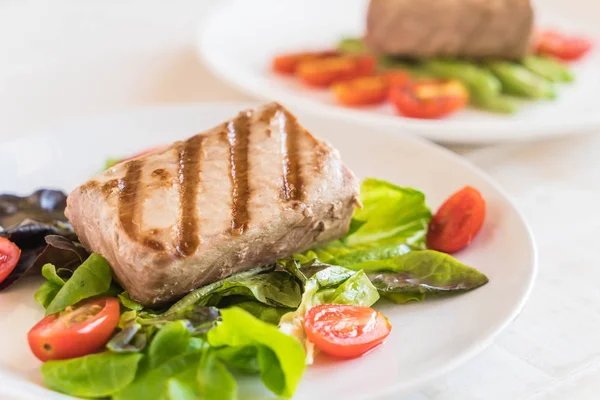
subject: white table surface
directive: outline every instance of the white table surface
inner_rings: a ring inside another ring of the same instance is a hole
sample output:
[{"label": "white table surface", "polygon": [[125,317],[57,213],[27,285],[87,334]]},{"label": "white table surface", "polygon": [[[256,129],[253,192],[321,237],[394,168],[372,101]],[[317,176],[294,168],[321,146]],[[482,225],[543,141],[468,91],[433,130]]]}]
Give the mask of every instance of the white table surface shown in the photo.
[{"label": "white table surface", "polygon": [[[521,399],[525,400],[600,399],[600,271],[598,245],[600,231],[600,136],[572,136],[568,138],[541,143],[500,146],[484,149],[454,148],[479,165],[502,184],[525,214],[533,230],[539,250],[540,273],[530,300],[522,314],[487,350],[465,365],[402,400],[502,400]],[[66,1],[0,0],[0,139],[24,135],[71,118],[160,103],[220,100],[246,100],[250,98],[214,78],[197,59],[194,46],[199,23],[216,2],[208,0],[142,0]]]}]

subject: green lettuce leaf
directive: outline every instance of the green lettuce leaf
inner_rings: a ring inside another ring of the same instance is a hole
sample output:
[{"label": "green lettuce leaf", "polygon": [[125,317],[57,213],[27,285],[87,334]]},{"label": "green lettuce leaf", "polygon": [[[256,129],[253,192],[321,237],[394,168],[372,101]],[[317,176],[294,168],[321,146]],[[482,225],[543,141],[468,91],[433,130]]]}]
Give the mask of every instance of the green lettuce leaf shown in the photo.
[{"label": "green lettuce leaf", "polygon": [[127,308],[131,310],[138,311],[142,310],[143,306],[139,303],[131,299],[130,294],[126,291],[118,295],[118,299],[121,304],[122,305]]},{"label": "green lettuce leaf", "polygon": [[221,310],[223,321],[207,334],[209,345],[219,348],[223,347],[244,348],[250,346],[256,346],[261,378],[266,387],[278,395],[288,397],[293,395],[306,367],[305,360],[305,354],[301,345],[296,339],[281,332],[274,326],[259,320],[241,309],[235,308]]},{"label": "green lettuce leaf", "polygon": [[51,264],[45,264],[42,268],[42,274],[47,280],[34,294],[34,299],[39,303],[46,309],[52,301],[56,296],[62,287],[66,283],[57,273],[55,266]]},{"label": "green lettuce leaf", "polygon": [[356,272],[346,268],[337,266],[327,266],[326,268],[319,270],[305,282],[305,289],[300,306],[294,311],[284,315],[281,319],[279,325],[280,330],[286,334],[296,338],[305,347],[307,364],[312,364],[314,360],[315,350],[314,346],[306,337],[304,329],[304,316],[310,308],[320,304],[333,303],[366,306],[370,306],[379,300],[379,295],[377,290],[362,271]]},{"label": "green lettuce leaf", "polygon": [[232,374],[218,358],[214,351],[206,351],[202,358],[197,373],[197,380],[199,391],[203,396],[202,398],[206,400],[233,400],[237,399],[237,384]]},{"label": "green lettuce leaf", "polygon": [[487,283],[488,279],[484,274],[463,264],[451,256],[447,254],[431,250],[423,250],[412,252],[386,260],[368,261],[351,266],[350,268],[366,272],[374,286],[381,292],[404,293],[425,293],[458,292],[472,290]]},{"label": "green lettuce leaf", "polygon": [[362,182],[360,199],[364,208],[356,210],[352,220],[349,233],[341,239],[302,254],[295,255],[296,259],[303,264],[315,259],[322,263],[334,265],[349,266],[370,260],[376,260],[389,258],[404,254],[414,249],[423,249],[425,245],[424,240],[432,213],[425,203],[425,197],[422,192],[409,188],[403,188],[385,181],[369,178]]},{"label": "green lettuce leaf", "polygon": [[105,293],[111,288],[112,275],[110,266],[106,260],[101,256],[97,254],[92,254],[89,258],[74,271],[72,277],[65,282],[48,306],[46,310],[46,315],[53,314],[62,311],[67,307],[75,304],[84,299]]},{"label": "green lettuce leaf", "polygon": [[44,384],[49,388],[73,396],[92,398],[101,398],[113,395],[129,385],[134,379],[142,354],[120,354],[105,352],[67,360],[47,361],[41,368]]}]

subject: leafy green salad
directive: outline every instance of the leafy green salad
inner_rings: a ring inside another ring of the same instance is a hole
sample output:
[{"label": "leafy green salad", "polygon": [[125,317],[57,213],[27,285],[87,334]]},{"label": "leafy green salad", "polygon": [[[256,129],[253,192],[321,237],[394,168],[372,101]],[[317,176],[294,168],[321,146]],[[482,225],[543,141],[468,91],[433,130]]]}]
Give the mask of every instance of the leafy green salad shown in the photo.
[{"label": "leafy green salad", "polygon": [[[369,308],[382,300],[399,304],[422,301],[429,297],[472,290],[489,282],[484,274],[459,262],[451,255],[426,248],[426,238],[432,217],[422,192],[375,179],[365,179],[361,188],[362,208],[356,210],[347,235],[324,246],[237,274],[195,290],[171,305],[158,309],[146,308],[132,299],[113,279],[110,264],[99,254],[82,255],[78,266],[46,263],[41,270],[46,280],[35,294],[35,300],[45,308],[47,317],[31,331],[28,338],[35,355],[46,361],[41,368],[44,384],[55,391],[86,398],[139,399],[190,399],[225,400],[238,398],[238,379],[245,375],[256,375],[273,394],[288,398],[293,396],[306,368],[321,352],[351,357],[358,354],[345,353],[339,343],[315,334],[326,320],[309,319],[310,309],[335,305],[335,312],[355,312],[369,310],[371,317],[381,318],[388,331],[379,339],[358,343],[374,347],[389,333],[389,323],[381,313]],[[55,352],[82,344],[43,340],[46,319],[76,326],[78,322],[91,317],[100,325],[113,318],[117,328],[107,329],[102,347],[83,356],[51,357]],[[74,254],[81,254],[82,248],[76,241],[65,240],[58,246]],[[114,315],[104,311],[113,307]]]}]

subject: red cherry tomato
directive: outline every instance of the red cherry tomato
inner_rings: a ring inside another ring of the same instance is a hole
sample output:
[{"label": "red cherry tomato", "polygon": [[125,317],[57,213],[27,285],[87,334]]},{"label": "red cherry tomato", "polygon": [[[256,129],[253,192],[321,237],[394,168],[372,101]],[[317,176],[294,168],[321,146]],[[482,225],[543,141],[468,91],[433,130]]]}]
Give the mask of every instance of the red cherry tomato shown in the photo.
[{"label": "red cherry tomato", "polygon": [[296,70],[296,74],[302,81],[308,85],[318,87],[328,87],[332,84],[374,74],[376,65],[374,57],[368,56],[351,56],[347,55],[337,57],[313,60],[306,61],[299,64]]},{"label": "red cherry tomato", "polygon": [[575,36],[567,36],[554,31],[542,31],[537,34],[534,40],[534,50],[536,53],[543,54],[555,57],[564,61],[574,61],[581,58],[590,51],[593,45],[593,42],[587,38]]},{"label": "red cherry tomato", "polygon": [[483,224],[485,217],[485,201],[479,192],[470,186],[466,186],[446,200],[433,217],[430,222],[426,240],[428,248],[447,253],[454,253],[466,247],[480,230]]},{"label": "red cherry tomato", "polygon": [[120,309],[118,299],[107,297],[84,301],[60,313],[49,315],[36,324],[28,333],[28,340],[31,350],[36,357],[42,361],[66,359],[79,357],[94,353],[100,349],[110,338],[118,324],[120,315]]},{"label": "red cherry tomato", "polygon": [[445,80],[436,79],[432,80],[411,81],[407,80],[404,84],[393,86],[390,91],[390,99],[400,114],[412,118],[422,118],[429,119],[440,118],[465,107],[469,99],[468,91],[462,83],[456,80]]},{"label": "red cherry tomato", "polygon": [[2,283],[10,274],[16,266],[19,260],[21,254],[21,250],[12,242],[6,238],[0,237],[0,283]]},{"label": "red cherry tomato", "polygon": [[272,63],[272,67],[275,72],[286,75],[291,75],[295,73],[298,66],[302,62],[326,58],[333,57],[340,54],[336,51],[332,50],[316,52],[306,52],[283,54],[275,57]]},{"label": "red cherry tomato", "polygon": [[387,79],[390,87],[396,87],[405,85],[405,84],[411,80],[410,76],[407,72],[401,71],[389,71],[384,74]]},{"label": "red cherry tomato", "polygon": [[382,343],[391,331],[391,325],[383,314],[369,307],[335,304],[324,304],[310,308],[306,314],[304,325],[307,337],[318,349],[330,355],[343,358],[353,358],[363,354]]},{"label": "red cherry tomato", "polygon": [[334,84],[333,91],[337,101],[342,105],[347,106],[357,106],[372,105],[382,103],[387,99],[388,91],[388,82],[385,76],[368,76]]}]

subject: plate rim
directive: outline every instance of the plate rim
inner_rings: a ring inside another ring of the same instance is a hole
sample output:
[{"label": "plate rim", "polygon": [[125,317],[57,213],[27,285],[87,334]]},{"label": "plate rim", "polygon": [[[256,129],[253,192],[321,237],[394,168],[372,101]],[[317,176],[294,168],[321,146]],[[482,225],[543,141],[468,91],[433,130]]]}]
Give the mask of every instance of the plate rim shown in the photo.
[{"label": "plate rim", "polygon": [[[538,274],[538,249],[531,228],[524,215],[519,208],[498,182],[481,168],[467,159],[439,145],[422,138],[402,132],[396,133],[382,130],[380,134],[388,136],[390,140],[404,140],[437,152],[468,169],[473,173],[484,179],[503,199],[513,210],[527,237],[527,247],[530,254],[527,283],[519,301],[508,316],[504,317],[501,323],[488,333],[487,337],[470,346],[460,354],[439,367],[412,380],[408,385],[398,382],[385,388],[374,390],[369,393],[369,398],[413,391],[418,389],[428,382],[445,375],[470,360],[491,345],[500,333],[504,331],[521,313],[530,296]],[[83,123],[92,123],[98,119],[106,119],[125,116],[134,113],[146,113],[184,108],[196,109],[205,108],[226,107],[235,108],[239,110],[255,106],[262,103],[254,101],[209,101],[205,102],[192,102],[170,103],[121,109],[111,112],[99,113],[73,118],[34,132],[24,138],[14,138],[5,143],[26,139],[31,141],[42,135],[55,134],[71,126]],[[18,381],[11,384],[12,371],[0,367],[0,382],[6,383],[0,386],[0,394],[13,395],[23,389],[33,386],[32,390],[40,389],[51,390],[47,388],[28,381],[24,382]],[[19,398],[28,399],[27,393],[23,393]],[[74,398],[56,392],[64,398]],[[38,393],[30,395],[40,398]],[[327,120],[321,116],[316,117],[320,119]]]},{"label": "plate rim", "polygon": [[[430,120],[418,120],[392,115],[375,114],[367,110],[348,109],[327,103],[318,102],[298,94],[290,93],[278,85],[270,85],[263,82],[263,78],[249,71],[253,79],[239,79],[234,64],[206,50],[210,46],[209,33],[219,25],[216,20],[244,0],[231,0],[221,3],[208,12],[197,30],[196,43],[196,53],[201,62],[218,78],[243,92],[263,100],[277,100],[304,111],[323,117],[337,118],[366,126],[375,126],[385,129],[403,130],[412,134],[440,143],[469,144],[486,144],[535,141],[564,136],[586,134],[600,129],[600,114],[589,113],[558,123],[550,118],[539,119],[533,124],[514,120],[464,121]],[[486,136],[477,135],[482,130],[487,132]]]}]

